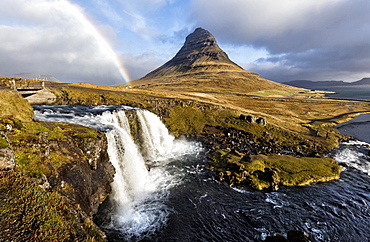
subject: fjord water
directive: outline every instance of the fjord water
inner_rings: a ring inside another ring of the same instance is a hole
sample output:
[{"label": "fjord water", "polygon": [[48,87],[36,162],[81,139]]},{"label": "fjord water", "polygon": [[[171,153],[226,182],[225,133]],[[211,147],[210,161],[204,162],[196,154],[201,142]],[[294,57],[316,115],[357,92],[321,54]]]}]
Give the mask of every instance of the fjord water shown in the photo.
[{"label": "fjord water", "polygon": [[349,99],[366,100],[370,100],[370,88],[368,87],[328,87],[327,90],[336,92],[334,93],[336,94],[327,94],[328,96],[332,98],[345,99]]},{"label": "fjord water", "polygon": [[[214,179],[215,174],[207,170],[206,153],[198,143],[173,138],[168,132],[157,116],[147,111],[127,107],[107,106],[90,107],[76,106],[36,106],[35,111],[35,119],[45,121],[72,122],[100,129],[107,134],[110,158],[117,170],[113,184],[113,193],[102,206],[95,220],[102,229],[107,233],[109,241],[262,241],[268,236],[277,233],[284,234],[290,230],[301,230],[310,234],[312,241],[367,241],[370,235],[370,173],[369,143],[354,141],[343,143],[329,155],[338,161],[344,167],[340,180],[306,187],[282,187],[278,192],[257,191],[244,188],[232,188]],[[130,128],[126,118],[131,112],[137,113],[143,136],[143,144],[136,144],[130,133]]]}]

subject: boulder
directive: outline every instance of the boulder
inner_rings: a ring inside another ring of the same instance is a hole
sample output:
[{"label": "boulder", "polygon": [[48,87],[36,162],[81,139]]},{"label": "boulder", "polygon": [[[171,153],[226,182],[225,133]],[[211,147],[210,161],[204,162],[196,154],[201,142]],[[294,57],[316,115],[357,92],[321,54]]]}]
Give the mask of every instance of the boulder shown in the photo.
[{"label": "boulder", "polygon": [[263,125],[261,126],[266,126],[267,123],[265,119],[263,118],[257,118],[255,122],[258,124]]}]

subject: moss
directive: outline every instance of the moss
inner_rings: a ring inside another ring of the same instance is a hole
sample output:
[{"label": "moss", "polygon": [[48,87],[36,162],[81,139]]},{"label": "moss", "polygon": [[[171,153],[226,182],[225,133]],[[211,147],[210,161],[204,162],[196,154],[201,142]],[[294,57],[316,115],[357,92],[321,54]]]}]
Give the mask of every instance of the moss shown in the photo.
[{"label": "moss", "polygon": [[43,162],[41,158],[37,153],[37,151],[32,151],[25,149],[18,150],[18,149],[13,153],[15,153],[17,164],[16,169],[24,174],[26,174],[32,177],[40,178],[41,174],[50,175],[51,172],[49,167]]},{"label": "moss", "polygon": [[2,137],[0,137],[0,149],[3,149],[8,147],[9,146],[7,141],[5,141],[7,140]]},{"label": "moss", "polygon": [[170,129],[175,135],[184,134],[199,134],[204,127],[207,121],[206,113],[196,108],[188,107],[181,107],[177,106],[171,110],[171,117],[166,120],[166,124],[168,125]]},{"label": "moss", "polygon": [[333,159],[325,157],[303,157],[299,158],[285,155],[259,155],[255,156],[251,156],[252,164],[256,162],[263,163],[265,168],[269,168],[277,170],[279,174],[281,181],[281,185],[294,186],[308,185],[314,182],[327,181],[335,179],[339,179],[341,168]]},{"label": "moss", "polygon": [[230,109],[226,109],[219,107],[211,105],[201,105],[194,103],[192,105],[186,104],[179,102],[181,104],[169,109],[171,117],[165,118],[165,122],[168,128],[173,134],[177,136],[185,134],[196,135],[200,135],[203,131],[206,125],[211,126],[222,126],[226,128],[231,127],[235,125],[235,118],[236,112]]},{"label": "moss", "polygon": [[[82,156],[81,151],[67,148],[72,140],[76,140],[90,138],[97,139],[101,133],[97,130],[77,125],[60,123],[29,122],[23,124],[22,128],[11,131],[8,135],[12,147],[16,156],[17,164],[16,169],[21,172],[30,176],[39,178],[43,174],[48,176],[55,170],[70,162],[73,157],[81,160],[85,159]],[[53,147],[59,147],[59,150],[55,150]]]},{"label": "moss", "polygon": [[98,137],[98,135],[96,131],[90,130],[91,131],[81,132],[77,132],[72,135],[75,137],[82,138],[82,139],[86,138],[90,138],[97,139]]},{"label": "moss", "polygon": [[43,190],[34,183],[21,176],[13,172],[0,172],[0,227],[2,232],[0,236],[0,240],[5,241],[71,241],[77,239],[76,227],[74,219],[64,198],[56,192],[47,192]]},{"label": "moss", "polygon": [[232,185],[239,184],[247,184],[259,190],[269,188],[273,188],[280,185],[293,186],[298,186],[309,185],[314,183],[339,179],[341,168],[333,159],[322,157],[317,158],[311,157],[303,157],[299,158],[286,155],[256,155],[248,156],[235,151],[217,150],[210,158],[210,169],[219,173],[221,180],[225,180]]}]

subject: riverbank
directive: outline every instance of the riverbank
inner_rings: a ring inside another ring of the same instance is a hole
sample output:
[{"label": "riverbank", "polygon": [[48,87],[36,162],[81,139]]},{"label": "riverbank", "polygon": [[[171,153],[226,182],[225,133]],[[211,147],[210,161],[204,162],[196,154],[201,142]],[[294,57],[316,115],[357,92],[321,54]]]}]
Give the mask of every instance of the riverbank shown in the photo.
[{"label": "riverbank", "polygon": [[349,121],[336,126],[336,129],[340,131],[342,135],[351,136],[357,139],[365,142],[370,143],[370,114],[364,114],[359,116],[358,116],[353,119]]}]

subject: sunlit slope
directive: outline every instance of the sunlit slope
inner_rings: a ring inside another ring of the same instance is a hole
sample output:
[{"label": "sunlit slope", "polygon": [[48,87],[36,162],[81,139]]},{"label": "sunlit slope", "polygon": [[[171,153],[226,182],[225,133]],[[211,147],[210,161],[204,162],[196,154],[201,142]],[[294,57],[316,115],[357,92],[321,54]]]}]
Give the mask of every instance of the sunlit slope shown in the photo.
[{"label": "sunlit slope", "polygon": [[201,28],[197,28],[194,32],[187,37],[183,46],[175,56],[171,60],[142,78],[128,83],[133,87],[145,88],[161,90],[179,90],[211,92],[247,93],[264,90],[301,90],[297,88],[270,81],[259,76],[258,74],[246,71],[238,65],[229,59],[228,55],[219,47],[213,35],[209,32]]}]

